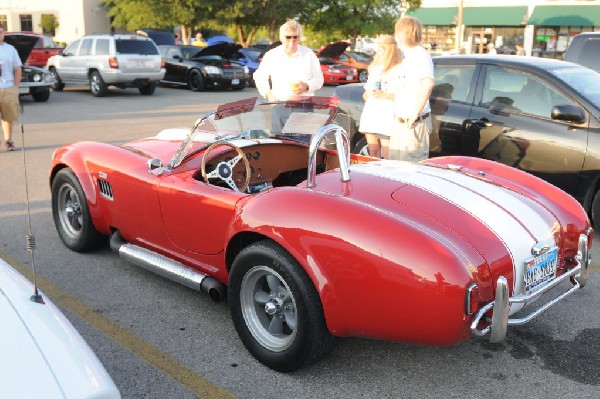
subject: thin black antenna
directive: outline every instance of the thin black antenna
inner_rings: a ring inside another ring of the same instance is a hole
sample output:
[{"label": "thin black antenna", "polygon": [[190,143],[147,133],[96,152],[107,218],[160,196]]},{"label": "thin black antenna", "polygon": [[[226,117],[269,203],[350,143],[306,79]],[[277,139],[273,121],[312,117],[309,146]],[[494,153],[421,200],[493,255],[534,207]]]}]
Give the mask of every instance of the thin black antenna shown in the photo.
[{"label": "thin black antenna", "polygon": [[45,303],[37,288],[36,277],[35,264],[34,251],[36,246],[35,239],[34,235],[32,233],[31,220],[30,203],[28,185],[27,169],[26,158],[25,141],[24,130],[22,122],[20,122],[21,134],[22,138],[23,156],[24,172],[25,182],[26,200],[27,206],[28,222],[29,232],[26,237],[26,247],[30,253],[31,261],[33,272],[33,276],[34,292],[30,299],[32,301],[37,303],[44,304]]}]

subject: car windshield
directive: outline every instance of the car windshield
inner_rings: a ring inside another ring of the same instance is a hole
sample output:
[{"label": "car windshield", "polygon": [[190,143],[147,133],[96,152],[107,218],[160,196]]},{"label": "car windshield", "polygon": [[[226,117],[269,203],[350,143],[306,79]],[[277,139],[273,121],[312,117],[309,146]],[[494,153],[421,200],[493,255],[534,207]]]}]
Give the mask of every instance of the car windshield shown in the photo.
[{"label": "car windshield", "polygon": [[351,52],[347,52],[352,55],[353,58],[360,62],[365,62],[367,63],[372,62],[373,58],[365,53],[357,52],[353,51]]},{"label": "car windshield", "polygon": [[597,107],[600,108],[600,73],[584,67],[574,66],[575,67],[557,68],[550,71],[553,75],[571,87],[582,96]]},{"label": "car windshield", "polygon": [[183,47],[182,45],[181,49],[183,54],[184,59],[189,60],[190,60],[199,56],[198,55],[202,50],[202,48],[194,47]]},{"label": "car windshield", "polygon": [[245,49],[242,52],[244,55],[246,57],[252,61],[257,62],[258,62],[260,57],[262,53],[261,51],[257,51]]},{"label": "car windshield", "polygon": [[[262,103],[253,98],[222,105],[214,112],[199,119],[178,150],[170,164],[171,169],[177,167],[187,157],[217,141],[225,141],[237,139],[255,140],[260,139],[284,139],[308,145],[312,136],[318,132],[323,126],[334,123],[342,127],[348,131],[350,119],[338,111],[337,106],[338,100],[334,97],[301,97],[298,101],[276,102]],[[331,145],[333,140],[327,139],[323,145]]]}]

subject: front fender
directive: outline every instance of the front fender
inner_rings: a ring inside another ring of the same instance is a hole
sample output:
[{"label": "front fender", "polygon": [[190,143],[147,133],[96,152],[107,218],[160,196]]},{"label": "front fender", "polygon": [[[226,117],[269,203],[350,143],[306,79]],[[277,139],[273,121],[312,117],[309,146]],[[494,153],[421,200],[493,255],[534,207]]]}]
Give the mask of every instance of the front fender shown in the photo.
[{"label": "front fender", "polygon": [[310,276],[320,296],[328,326],[332,333],[339,336],[354,335],[427,344],[455,344],[470,336],[464,308],[465,291],[478,273],[483,282],[487,266],[482,258],[475,250],[423,216],[410,217],[406,214],[392,214],[343,196],[297,187],[285,187],[259,194],[244,204],[232,224],[230,236],[242,231],[252,232],[268,237],[290,252]]},{"label": "front fender", "polygon": [[81,185],[84,192],[93,223],[97,231],[106,234],[110,232],[110,227],[103,216],[103,211],[100,202],[96,183],[92,177],[96,168],[96,163],[90,158],[104,150],[108,150],[113,147],[107,144],[91,142],[79,142],[61,147],[55,151],[52,157],[52,164],[50,174],[49,183],[51,189],[55,176],[61,169],[70,168],[77,178]]}]

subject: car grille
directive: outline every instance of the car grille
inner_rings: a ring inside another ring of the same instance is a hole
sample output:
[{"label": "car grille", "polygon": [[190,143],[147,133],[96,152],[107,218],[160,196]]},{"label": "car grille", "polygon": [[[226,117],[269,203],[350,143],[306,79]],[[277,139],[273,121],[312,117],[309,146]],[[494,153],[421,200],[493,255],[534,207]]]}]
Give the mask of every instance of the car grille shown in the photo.
[{"label": "car grille", "polygon": [[224,72],[224,77],[230,79],[239,78],[243,78],[244,76],[244,72],[243,70],[239,70],[225,69]]}]

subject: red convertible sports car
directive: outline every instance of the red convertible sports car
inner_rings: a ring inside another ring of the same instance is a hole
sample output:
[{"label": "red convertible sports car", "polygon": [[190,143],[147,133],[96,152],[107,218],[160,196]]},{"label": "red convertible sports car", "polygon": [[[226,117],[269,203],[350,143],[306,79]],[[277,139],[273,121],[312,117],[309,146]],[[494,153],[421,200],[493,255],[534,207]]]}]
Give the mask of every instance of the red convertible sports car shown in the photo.
[{"label": "red convertible sports car", "polygon": [[[198,119],[192,129],[167,129],[154,136],[121,145],[87,142],[66,145],[54,152],[50,177],[54,223],[65,246],[75,251],[88,251],[103,245],[110,236],[110,247],[128,260],[209,295],[216,301],[227,297],[235,327],[246,348],[261,362],[278,371],[292,371],[329,354],[338,336],[360,336],[432,345],[454,345],[475,336],[488,335],[493,343],[504,339],[508,326],[526,323],[586,285],[593,231],[586,214],[576,200],[553,186],[529,174],[495,162],[470,157],[440,157],[416,164],[351,155],[334,98],[303,98],[296,101],[263,104],[251,99],[221,106],[215,112]],[[335,150],[320,144],[332,134]],[[532,303],[547,292],[546,300]]]}]

